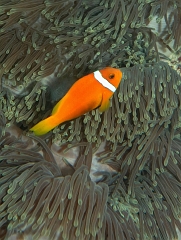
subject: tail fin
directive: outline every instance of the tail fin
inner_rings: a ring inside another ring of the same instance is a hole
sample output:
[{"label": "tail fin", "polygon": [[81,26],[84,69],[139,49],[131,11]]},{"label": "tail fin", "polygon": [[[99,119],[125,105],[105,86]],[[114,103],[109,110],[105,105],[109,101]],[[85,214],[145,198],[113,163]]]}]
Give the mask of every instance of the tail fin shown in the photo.
[{"label": "tail fin", "polygon": [[38,135],[43,135],[47,133],[57,126],[58,125],[60,124],[55,117],[56,116],[51,116],[43,120],[38,123],[33,127],[29,130],[32,131],[33,131],[35,135],[40,136]]}]

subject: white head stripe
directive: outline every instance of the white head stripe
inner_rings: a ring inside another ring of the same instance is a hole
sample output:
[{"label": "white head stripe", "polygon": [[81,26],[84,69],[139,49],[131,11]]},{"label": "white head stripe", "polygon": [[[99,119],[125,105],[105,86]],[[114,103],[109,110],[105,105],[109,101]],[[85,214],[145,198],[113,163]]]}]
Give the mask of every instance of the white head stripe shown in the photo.
[{"label": "white head stripe", "polygon": [[94,74],[95,79],[99,82],[105,87],[112,91],[113,92],[117,91],[116,90],[116,88],[104,78],[103,78],[101,73],[99,72],[101,71],[95,71]]}]

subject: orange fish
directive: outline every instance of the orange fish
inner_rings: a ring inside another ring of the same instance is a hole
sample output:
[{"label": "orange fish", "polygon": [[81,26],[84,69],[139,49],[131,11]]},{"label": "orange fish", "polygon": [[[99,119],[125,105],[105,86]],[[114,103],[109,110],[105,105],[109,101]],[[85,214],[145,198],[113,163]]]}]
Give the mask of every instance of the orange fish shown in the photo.
[{"label": "orange fish", "polygon": [[29,130],[32,131],[37,135],[41,135],[45,134],[60,124],[66,121],[71,120],[80,116],[98,107],[101,112],[102,112],[108,109],[110,104],[109,100],[118,87],[122,77],[122,72],[118,69],[113,68],[107,67],[99,71],[96,71],[81,78],[72,85],[72,86],[63,98],[57,103],[53,109],[51,116],[41,121]]}]

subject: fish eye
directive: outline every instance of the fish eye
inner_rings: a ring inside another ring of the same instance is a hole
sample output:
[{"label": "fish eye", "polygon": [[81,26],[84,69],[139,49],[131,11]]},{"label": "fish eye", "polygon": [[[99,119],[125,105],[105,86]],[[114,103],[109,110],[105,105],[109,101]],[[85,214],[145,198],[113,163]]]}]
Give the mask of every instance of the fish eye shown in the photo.
[{"label": "fish eye", "polygon": [[110,74],[109,77],[109,79],[113,79],[115,76],[115,74]]}]

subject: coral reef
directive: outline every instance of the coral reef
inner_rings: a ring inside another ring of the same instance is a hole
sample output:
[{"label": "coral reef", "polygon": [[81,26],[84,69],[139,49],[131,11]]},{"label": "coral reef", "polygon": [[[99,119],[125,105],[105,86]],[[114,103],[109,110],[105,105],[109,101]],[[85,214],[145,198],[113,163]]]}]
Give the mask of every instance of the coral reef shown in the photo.
[{"label": "coral reef", "polygon": [[[181,165],[181,95],[180,53],[181,45],[181,4],[179,0],[172,1],[138,0],[131,1],[119,0],[105,0],[99,1],[77,0],[35,0],[25,1],[13,0],[9,1],[3,0],[0,3],[0,198],[0,239],[10,239],[15,233],[17,238],[27,238],[39,239],[44,236],[50,239],[119,239],[123,240],[140,239],[178,239],[177,228],[181,230],[180,216],[181,212],[181,176],[180,171]],[[28,134],[28,130],[36,123],[49,115],[53,106],[67,91],[76,80],[86,74],[106,66],[119,67],[123,73],[123,78],[119,87],[112,99],[110,109],[102,114],[96,109],[76,119],[61,125],[45,136],[40,138]],[[92,166],[95,159],[98,163],[95,175],[101,175],[94,181],[92,177]],[[63,154],[73,152],[71,163]]]}]

